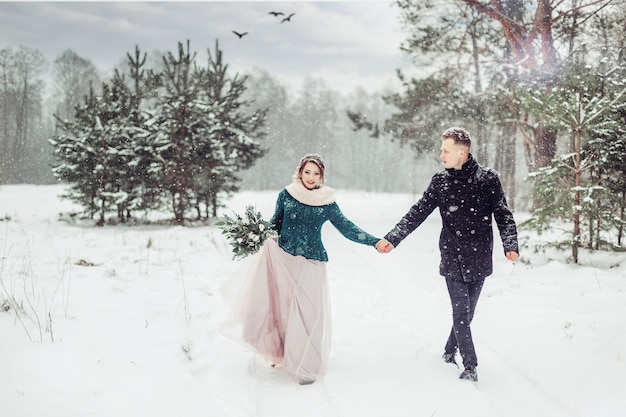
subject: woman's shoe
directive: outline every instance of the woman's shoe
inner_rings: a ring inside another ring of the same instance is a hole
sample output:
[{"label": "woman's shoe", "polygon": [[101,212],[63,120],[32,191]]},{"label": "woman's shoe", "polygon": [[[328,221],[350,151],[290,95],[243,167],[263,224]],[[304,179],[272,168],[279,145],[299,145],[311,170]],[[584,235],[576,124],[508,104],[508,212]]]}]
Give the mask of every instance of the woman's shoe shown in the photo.
[{"label": "woman's shoe", "polygon": [[315,378],[311,377],[299,377],[298,379],[298,383],[301,385],[309,385],[314,383],[315,382]]}]

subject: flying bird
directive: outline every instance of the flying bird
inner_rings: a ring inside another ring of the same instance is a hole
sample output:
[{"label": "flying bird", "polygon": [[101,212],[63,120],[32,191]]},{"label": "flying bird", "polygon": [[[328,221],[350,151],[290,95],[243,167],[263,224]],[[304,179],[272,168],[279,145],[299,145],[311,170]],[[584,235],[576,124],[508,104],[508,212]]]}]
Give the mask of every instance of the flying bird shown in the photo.
[{"label": "flying bird", "polygon": [[272,11],[267,14],[269,14],[274,15],[272,16],[276,17],[280,15],[284,15],[284,13],[282,12],[278,12]]},{"label": "flying bird", "polygon": [[240,33],[233,30],[232,32],[239,37],[240,40],[243,36],[244,36],[248,34],[248,32]]},{"label": "flying bird", "polygon": [[295,13],[291,13],[289,16],[283,19],[282,19],[281,23],[285,23],[283,22],[288,21],[290,22],[291,17],[295,15]]}]

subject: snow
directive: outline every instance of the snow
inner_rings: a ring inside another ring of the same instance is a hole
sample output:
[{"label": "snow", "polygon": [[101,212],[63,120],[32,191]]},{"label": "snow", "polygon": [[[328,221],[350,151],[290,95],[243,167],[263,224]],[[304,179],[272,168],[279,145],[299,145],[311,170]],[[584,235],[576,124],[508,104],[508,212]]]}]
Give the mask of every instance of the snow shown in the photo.
[{"label": "snow", "polygon": [[[392,253],[384,255],[344,239],[328,224],[322,233],[330,257],[328,271],[333,312],[333,345],[325,378],[307,387],[284,381],[276,370],[219,332],[228,310],[219,289],[242,265],[231,259],[230,249],[216,226],[108,226],[100,228],[72,223],[72,203],[58,199],[62,186],[1,186],[0,227],[1,275],[0,302],[7,311],[0,311],[0,414],[4,417],[23,417],[252,416],[290,417],[295,416],[393,416],[614,417],[626,415],[626,253],[581,253],[581,266],[562,262],[568,255],[524,252],[522,261],[514,265],[505,260],[496,236],[494,275],[487,279],[472,327],[479,358],[478,383],[458,379],[460,370],[440,359],[450,324],[450,307],[444,281],[438,274],[439,217],[434,214]],[[344,214],[373,235],[384,235],[414,202],[409,194],[377,194],[338,190],[336,196]],[[233,198],[226,213],[253,203],[268,219],[272,213],[277,192],[242,192]]]}]

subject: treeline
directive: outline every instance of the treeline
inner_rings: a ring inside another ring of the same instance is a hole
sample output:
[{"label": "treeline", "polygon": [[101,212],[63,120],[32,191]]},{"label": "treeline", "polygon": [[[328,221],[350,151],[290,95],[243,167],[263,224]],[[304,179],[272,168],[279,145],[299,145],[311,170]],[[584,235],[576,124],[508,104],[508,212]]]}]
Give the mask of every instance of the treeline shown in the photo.
[{"label": "treeline", "polygon": [[[180,45],[178,53],[153,58],[149,69],[138,50],[128,57],[128,65],[102,84],[88,63],[68,51],[55,61],[57,124],[48,123],[40,98],[43,85],[36,75],[40,59],[22,59],[27,53],[3,50],[2,119],[0,173],[1,182],[26,181],[38,171],[29,169],[30,155],[42,150],[41,139],[54,136],[55,175],[77,187],[80,202],[102,221],[107,212],[124,221],[133,211],[170,208],[179,222],[186,218],[205,218],[216,212],[222,198],[242,187],[248,189],[279,189],[287,183],[298,160],[306,152],[320,152],[328,162],[329,183],[335,187],[381,192],[420,192],[434,170],[441,132],[452,124],[466,127],[475,139],[472,151],[480,162],[499,171],[510,205],[533,212],[527,226],[539,231],[563,229],[565,238],[551,243],[571,246],[573,261],[577,261],[579,247],[622,249],[626,217],[625,150],[626,102],[626,3],[603,0],[568,2],[503,0],[487,4],[470,0],[451,3],[396,0],[407,39],[400,46],[413,61],[414,73],[397,72],[403,89],[372,94],[359,90],[345,97],[327,88],[322,80],[308,79],[298,92],[289,90],[269,74],[258,69],[244,76],[229,76],[217,45],[207,66],[197,65],[194,54]],[[223,88],[239,83],[228,105],[210,84],[222,74]],[[247,121],[235,129],[231,121],[240,117]],[[61,130],[49,135],[41,134],[52,125]],[[225,154],[206,158],[215,149],[224,149]],[[213,118],[217,113],[226,117],[219,121]],[[181,72],[187,65],[198,69]]]},{"label": "treeline", "polygon": [[[241,174],[243,188],[258,190],[278,190],[289,182],[300,159],[305,153],[314,152],[320,153],[326,161],[327,184],[335,188],[380,192],[421,193],[433,172],[439,168],[438,153],[419,159],[407,147],[355,128],[347,115],[348,111],[355,108],[373,117],[380,118],[389,117],[393,111],[393,107],[383,102],[380,96],[385,92],[371,93],[359,88],[346,96],[328,88],[324,80],[307,78],[296,95],[278,80],[265,71],[255,70],[249,74],[249,87],[245,93],[254,103],[253,109],[262,108],[269,109],[266,125],[267,136],[263,140],[263,144],[267,149],[268,153],[253,166]],[[439,141],[437,136],[431,140]]]},{"label": "treeline", "polygon": [[[393,110],[380,99],[380,94],[358,89],[347,97],[329,89],[322,79],[307,79],[298,91],[292,91],[267,72],[256,70],[241,76],[229,70],[222,51],[217,44],[206,65],[198,62],[189,45],[179,44],[177,52],[150,56],[137,49],[128,55],[112,76],[105,77],[86,59],[67,49],[53,61],[53,96],[47,103],[43,101],[44,85],[40,78],[45,64],[36,72],[28,71],[39,90],[28,95],[39,107],[24,124],[28,129],[33,120],[51,119],[37,136],[29,135],[17,142],[37,145],[36,153],[13,149],[2,156],[0,173],[3,183],[49,183],[57,179],[70,185],[65,196],[83,206],[85,215],[101,224],[107,221],[122,222],[159,211],[171,212],[176,222],[213,217],[230,194],[241,188],[278,190],[288,183],[300,157],[307,152],[320,152],[327,161],[329,184],[336,188],[357,189],[375,192],[418,192],[435,168],[436,163],[416,163],[412,154],[399,146],[354,129],[346,114],[346,109],[356,107],[376,117],[386,117]],[[21,47],[18,51],[4,50],[7,56],[29,55],[40,56],[40,52]],[[29,172],[29,164],[13,163],[17,155],[39,169]]]}]

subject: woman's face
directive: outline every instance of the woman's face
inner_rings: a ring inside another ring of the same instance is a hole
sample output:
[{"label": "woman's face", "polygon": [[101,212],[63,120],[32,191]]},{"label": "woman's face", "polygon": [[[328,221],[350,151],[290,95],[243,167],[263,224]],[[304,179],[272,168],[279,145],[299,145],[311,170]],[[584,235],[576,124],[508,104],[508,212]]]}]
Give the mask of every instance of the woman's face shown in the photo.
[{"label": "woman's face", "polygon": [[310,190],[316,188],[318,184],[322,179],[321,175],[321,171],[319,167],[315,163],[311,162],[307,162],[304,166],[301,172],[301,180],[303,184],[306,188]]}]

